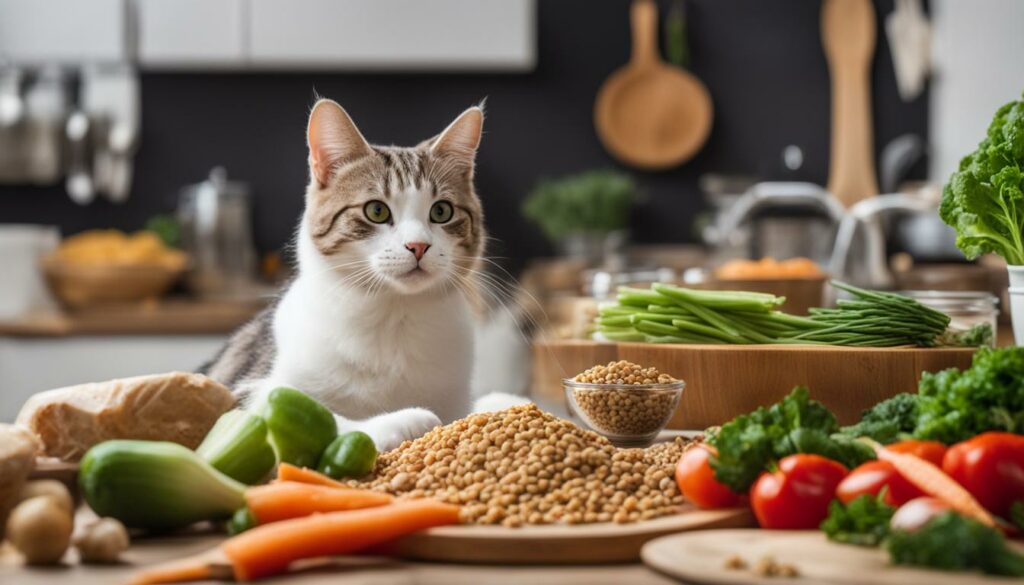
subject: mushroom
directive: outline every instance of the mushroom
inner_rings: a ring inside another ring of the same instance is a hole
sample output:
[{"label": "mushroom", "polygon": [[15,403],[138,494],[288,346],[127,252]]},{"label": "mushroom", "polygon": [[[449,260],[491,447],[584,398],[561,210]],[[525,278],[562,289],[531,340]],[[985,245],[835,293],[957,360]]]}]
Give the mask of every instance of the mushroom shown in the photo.
[{"label": "mushroom", "polygon": [[74,506],[71,494],[67,488],[62,482],[51,479],[31,481],[24,485],[21,490],[18,498],[19,502],[40,496],[49,497],[70,515],[73,515]]},{"label": "mushroom", "polygon": [[60,561],[68,547],[73,527],[71,515],[54,499],[48,496],[37,496],[26,500],[17,505],[7,520],[6,533],[7,539],[24,557],[27,563],[38,565],[55,564]]},{"label": "mushroom", "polygon": [[120,521],[110,517],[97,520],[84,527],[80,534],[76,536],[74,542],[83,563],[99,564],[116,563],[119,559],[120,554],[128,549],[130,542],[128,533],[125,527]]}]

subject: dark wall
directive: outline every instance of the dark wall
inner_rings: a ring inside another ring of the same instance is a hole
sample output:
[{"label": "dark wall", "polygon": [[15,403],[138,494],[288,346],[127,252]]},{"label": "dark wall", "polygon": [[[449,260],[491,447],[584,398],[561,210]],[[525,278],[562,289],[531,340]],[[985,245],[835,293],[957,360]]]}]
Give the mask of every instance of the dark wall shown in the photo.
[{"label": "dark wall", "polygon": [[[301,209],[306,173],[304,127],[314,91],[342,102],[371,142],[409,144],[436,133],[464,108],[486,97],[488,112],[479,160],[478,185],[495,242],[490,251],[514,268],[525,258],[550,251],[539,232],[519,216],[519,204],[537,179],[599,167],[620,167],[601,149],[592,124],[594,94],[609,73],[628,60],[630,42],[627,0],[538,0],[538,67],[530,74],[331,74],[325,73],[143,74],[143,131],[131,199],[120,207],[101,201],[86,207],[75,206],[62,188],[0,187],[0,222],[57,223],[68,233],[94,227],[138,228],[149,215],[174,209],[178,187],[204,178],[211,166],[226,165],[230,175],[253,185],[256,242],[261,251],[278,248],[288,240]],[[782,149],[791,143],[802,147],[806,162],[800,178],[823,183],[827,176],[829,141],[829,77],[819,37],[820,2],[812,0],[690,0],[687,4],[692,69],[709,87],[715,106],[714,127],[706,146],[695,158],[678,169],[657,173],[633,172],[649,197],[634,216],[634,239],[646,242],[694,242],[691,224],[704,205],[697,178],[708,171],[778,178]],[[897,95],[891,57],[880,22],[892,11],[892,0],[875,1],[880,25],[872,76],[876,150],[901,133],[912,132],[927,137],[927,96],[905,105]],[[661,0],[662,15],[670,4]]]}]

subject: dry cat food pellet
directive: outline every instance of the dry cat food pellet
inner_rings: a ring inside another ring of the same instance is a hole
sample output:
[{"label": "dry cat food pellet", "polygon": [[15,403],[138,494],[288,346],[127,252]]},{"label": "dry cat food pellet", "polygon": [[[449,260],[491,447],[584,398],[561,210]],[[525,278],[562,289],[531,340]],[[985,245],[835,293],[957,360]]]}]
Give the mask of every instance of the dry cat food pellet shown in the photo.
[{"label": "dry cat food pellet", "polygon": [[[654,390],[645,388],[629,389],[572,388],[573,398],[578,408],[591,425],[609,434],[622,435],[647,435],[658,432],[672,413],[677,397],[675,392]],[[677,381],[653,367],[646,368],[623,360],[595,366],[576,376],[573,381],[591,384],[617,384],[622,385],[665,384]]]},{"label": "dry cat food pellet", "polygon": [[672,475],[681,454],[699,441],[678,440],[644,449],[617,449],[604,437],[544,412],[531,404],[491,413],[477,414],[437,428],[380,456],[370,482],[350,481],[351,485],[392,493],[400,497],[432,497],[461,506],[464,522],[516,526],[526,524],[631,522],[675,513],[683,501]]}]

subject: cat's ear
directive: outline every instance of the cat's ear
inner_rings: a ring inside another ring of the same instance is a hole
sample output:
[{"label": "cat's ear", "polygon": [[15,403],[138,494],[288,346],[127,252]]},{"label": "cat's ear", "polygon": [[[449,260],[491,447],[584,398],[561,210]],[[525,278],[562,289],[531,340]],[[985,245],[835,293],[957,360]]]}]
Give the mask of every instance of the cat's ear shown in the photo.
[{"label": "cat's ear", "polygon": [[481,106],[473,106],[466,110],[438,136],[430,141],[431,152],[443,156],[448,156],[472,165],[478,147],[481,139],[484,114]]},{"label": "cat's ear", "polygon": [[316,181],[322,186],[327,185],[333,171],[339,167],[373,153],[369,145],[349,116],[341,106],[332,100],[320,99],[315,105],[310,116],[307,133],[310,170]]}]

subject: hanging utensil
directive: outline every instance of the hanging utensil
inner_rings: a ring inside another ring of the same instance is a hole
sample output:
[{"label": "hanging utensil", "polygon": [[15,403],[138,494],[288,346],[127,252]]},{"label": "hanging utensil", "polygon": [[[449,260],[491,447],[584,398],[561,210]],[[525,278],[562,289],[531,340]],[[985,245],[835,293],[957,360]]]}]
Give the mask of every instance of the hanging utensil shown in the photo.
[{"label": "hanging utensil", "polygon": [[832,123],[831,150],[828,190],[848,207],[865,198],[876,195],[878,191],[875,172],[870,94],[870,68],[876,42],[875,12],[870,0],[824,0],[821,16],[822,41],[831,76]]},{"label": "hanging utensil", "polygon": [[66,189],[70,198],[79,205],[86,205],[92,202],[95,197],[95,186],[89,168],[89,157],[91,149],[90,120],[82,109],[76,109],[69,117],[66,124],[65,131],[69,147],[69,165],[66,180]]},{"label": "hanging utensil", "polygon": [[896,76],[897,86],[901,99],[905,102],[910,102],[922,93],[927,75],[931,66],[931,43],[932,33],[929,21],[919,0],[896,0],[894,10],[886,19],[885,25]]},{"label": "hanging utensil", "polygon": [[711,128],[713,112],[711,98],[705,86],[688,72],[665,63],[659,58],[657,47],[657,8],[652,0],[634,0],[631,9],[633,40],[633,53],[629,63],[612,74],[599,91],[595,105],[595,126],[601,142],[612,155],[623,162],[643,169],[658,170],[674,167],[690,159],[706,141]]}]

